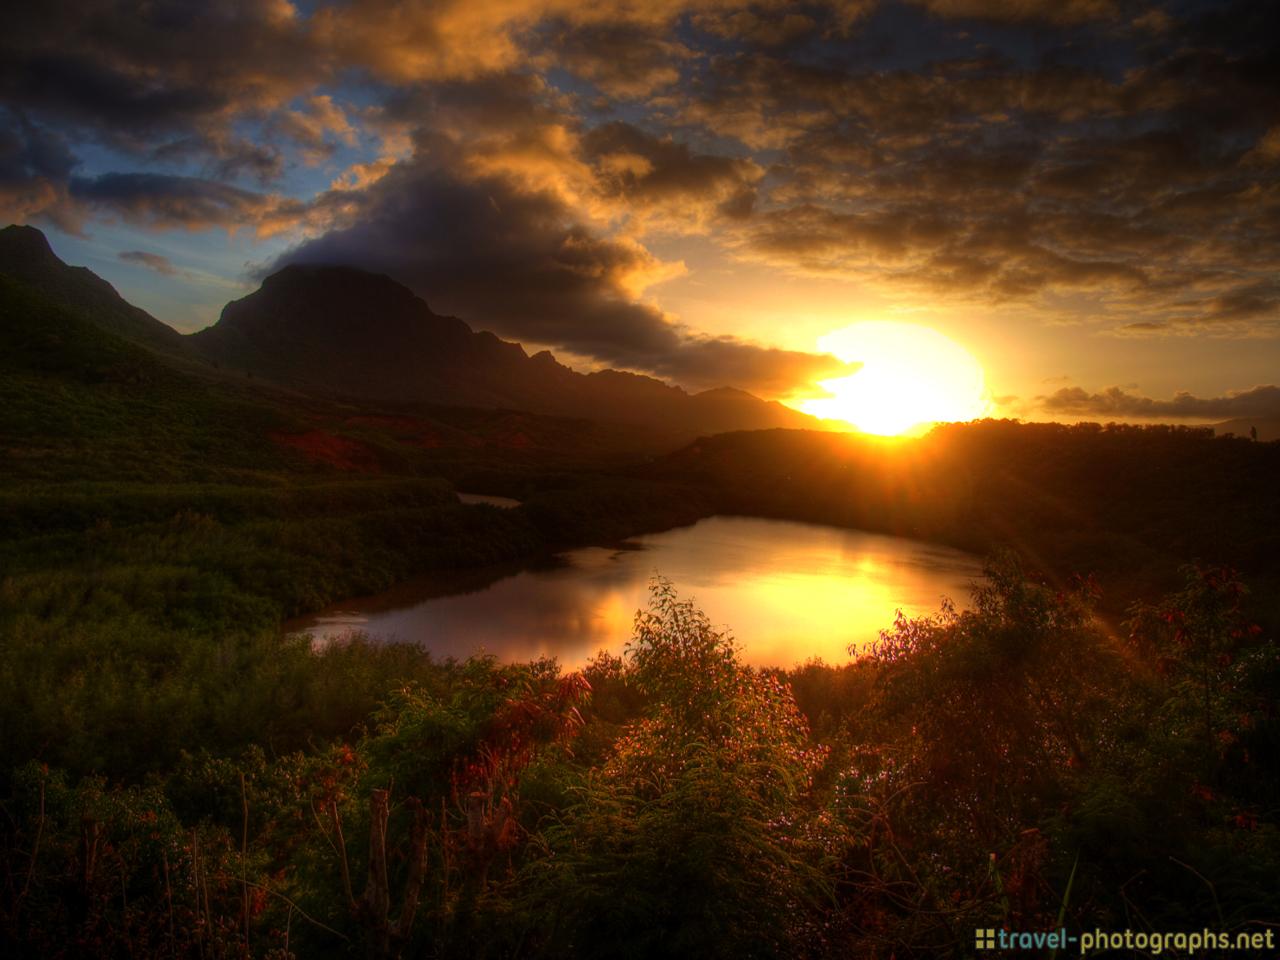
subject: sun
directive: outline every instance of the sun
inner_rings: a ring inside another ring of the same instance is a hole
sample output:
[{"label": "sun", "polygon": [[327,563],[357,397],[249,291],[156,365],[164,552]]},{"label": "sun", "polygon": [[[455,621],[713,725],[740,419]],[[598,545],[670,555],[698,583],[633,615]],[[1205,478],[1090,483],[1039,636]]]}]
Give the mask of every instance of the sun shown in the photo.
[{"label": "sun", "polygon": [[990,400],[982,367],[968,351],[936,330],[918,325],[885,321],[858,322],[820,337],[817,347],[845,361],[862,365],[853,375],[819,382],[828,395],[802,401],[797,405],[805,412],[821,418],[846,421],[862,432],[886,436],[899,435],[929,423],[973,420],[989,413]]}]

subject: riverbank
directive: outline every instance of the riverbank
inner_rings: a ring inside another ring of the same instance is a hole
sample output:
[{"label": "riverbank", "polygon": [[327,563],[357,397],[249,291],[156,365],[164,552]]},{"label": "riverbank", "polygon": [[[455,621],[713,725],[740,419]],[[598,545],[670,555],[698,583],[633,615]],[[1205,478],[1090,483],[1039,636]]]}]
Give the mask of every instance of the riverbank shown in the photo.
[{"label": "riverbank", "polygon": [[285,750],[300,747],[313,735],[335,736],[372,712],[392,681],[394,654],[379,655],[366,684],[348,677],[350,708],[329,709],[307,699],[326,668],[281,648],[280,623],[352,595],[376,593],[426,571],[455,571],[529,560],[571,546],[612,540],[693,521],[710,509],[695,491],[588,474],[547,486],[516,510],[462,505],[447,480],[376,476],[357,479],[274,476],[242,484],[49,483],[3,485],[5,538],[0,543],[0,633],[0,760],[9,768],[34,756],[78,772],[100,771],[131,778],[170,762],[191,742],[222,750],[268,741]]}]

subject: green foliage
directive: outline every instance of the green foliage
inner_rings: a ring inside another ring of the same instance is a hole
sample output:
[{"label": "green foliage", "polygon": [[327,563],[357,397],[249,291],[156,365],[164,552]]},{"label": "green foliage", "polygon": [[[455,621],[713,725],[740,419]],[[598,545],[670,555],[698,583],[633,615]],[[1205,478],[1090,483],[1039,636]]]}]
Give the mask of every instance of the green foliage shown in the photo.
[{"label": "green foliage", "polygon": [[[1011,555],[985,568],[986,582],[975,591],[973,609],[958,613],[948,606],[938,618],[912,621],[900,618],[892,631],[884,631],[871,656],[880,668],[881,691],[878,709],[888,718],[909,714],[920,743],[928,749],[918,760],[927,767],[932,784],[950,783],[973,804],[975,821],[995,819],[1002,804],[999,790],[1013,783],[1050,803],[1054,783],[1064,771],[1088,765],[1094,745],[1112,740],[1113,704],[1124,698],[1124,663],[1090,614],[1091,584],[1083,581],[1063,590],[1029,580]],[[925,718],[914,715],[920,703],[932,705]]]},{"label": "green foliage", "polygon": [[580,800],[544,836],[545,852],[527,868],[535,908],[554,910],[555,920],[543,950],[558,956],[790,956],[800,921],[822,899],[823,877],[804,856],[815,849],[801,828],[798,806],[823,755],[808,746],[806,725],[783,682],[738,664],[733,641],[711,629],[705,615],[677,597],[670,582],[654,582],[648,611],[638,614],[625,668],[650,699],[644,715],[628,723],[607,762],[586,783]]},{"label": "green foliage", "polygon": [[[189,718],[193,701],[145,679],[90,708],[120,742],[146,739],[164,759],[132,785],[16,761],[6,782],[0,924],[6,955],[59,956],[66,950],[126,956],[869,956],[967,956],[974,927],[1034,929],[1123,926],[1239,928],[1276,913],[1280,838],[1275,821],[1274,644],[1240,618],[1240,584],[1225,570],[1190,568],[1185,588],[1135,611],[1130,638],[1119,638],[1090,612],[1091,587],[1061,589],[1033,579],[1008,558],[993,563],[969,610],[897,623],[861,663],[836,669],[810,663],[788,674],[741,666],[732,641],[660,580],[623,659],[602,654],[581,674],[564,674],[552,660],[506,666],[488,658],[438,664],[412,649],[351,643],[322,650],[268,641],[229,666],[181,659],[170,670],[209,706]],[[277,665],[278,726],[263,710],[268,661]],[[126,770],[129,754],[97,739],[100,765]],[[39,714],[22,736],[57,728],[57,718]],[[830,722],[819,745],[808,719],[817,715]],[[218,685],[234,672],[246,678],[247,692]],[[288,736],[284,715],[314,727]],[[160,707],[128,702],[149,688]],[[1207,675],[1212,729],[1202,726]],[[112,678],[141,653],[125,650]],[[93,637],[80,641],[90,670]]]},{"label": "green foliage", "polygon": [[[1062,589],[1030,579],[1008,556],[990,565],[971,610],[895,624],[866,661],[878,680],[860,745],[841,758],[844,768],[833,782],[831,815],[866,842],[849,848],[841,863],[843,907],[833,935],[898,956],[961,953],[967,948],[955,931],[1002,924],[1017,929],[1052,929],[1065,908],[1069,926],[1132,927],[1135,916],[1155,930],[1202,926],[1233,928],[1276,913],[1275,893],[1261,877],[1277,855],[1276,832],[1260,800],[1274,796],[1274,774],[1260,770],[1243,741],[1268,724],[1264,690],[1273,681],[1274,647],[1241,620],[1240,584],[1228,571],[1189,569],[1187,587],[1156,604],[1136,607],[1131,638],[1120,638],[1089,610],[1094,587],[1083,581]],[[1205,671],[1206,657],[1218,669],[1249,663],[1231,678]]]},{"label": "green foliage", "polygon": [[[404,652],[353,647],[315,656],[279,637],[279,621],[351,595],[376,592],[423,570],[510,559],[531,550],[536,541],[517,515],[462,507],[440,481],[370,480],[273,488],[189,487],[180,493],[211,512],[174,511],[181,499],[131,487],[80,488],[23,500],[17,525],[55,531],[6,540],[0,547],[0,625],[7,640],[0,652],[0,742],[12,763],[36,754],[79,771],[137,772],[171,760],[185,743],[223,747],[258,742],[292,749],[312,735],[339,735],[366,718],[408,657]],[[332,671],[345,664],[348,675],[339,683]]]},{"label": "green foliage", "polygon": [[553,544],[571,544],[586,541],[607,542],[621,540],[639,533],[692,523],[713,512],[714,498],[705,492],[682,485],[633,480],[615,476],[581,476],[569,481],[530,491],[522,510],[546,542]]}]

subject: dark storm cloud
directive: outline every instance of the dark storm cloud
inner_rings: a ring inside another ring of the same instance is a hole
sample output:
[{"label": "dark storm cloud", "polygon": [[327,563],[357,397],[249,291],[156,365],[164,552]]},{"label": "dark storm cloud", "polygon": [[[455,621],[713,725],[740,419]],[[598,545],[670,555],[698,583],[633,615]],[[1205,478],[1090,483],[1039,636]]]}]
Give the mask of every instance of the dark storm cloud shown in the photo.
[{"label": "dark storm cloud", "polygon": [[1080,387],[1062,388],[1050,396],[1038,398],[1041,408],[1050,413],[1089,417],[1189,418],[1280,417],[1280,386],[1265,385],[1219,397],[1201,398],[1185,392],[1177,393],[1171,400],[1158,400],[1130,393],[1119,387],[1111,387],[1100,393],[1090,393]]},{"label": "dark storm cloud", "polygon": [[750,212],[755,198],[754,185],[764,172],[751,161],[739,158],[696,153],[687,145],[668,138],[656,137],[627,123],[613,122],[593,128],[582,137],[582,156],[596,167],[599,189],[608,197],[622,200],[632,207],[666,207],[677,217],[694,224],[706,216],[713,207],[732,216],[744,216]]},{"label": "dark storm cloud", "polygon": [[35,110],[118,146],[149,150],[160,138],[198,136],[214,149],[229,136],[226,123],[234,115],[274,105],[315,80],[319,72],[314,49],[292,8],[281,0],[229,0],[214,4],[166,1],[144,4],[118,0],[50,0],[20,5],[6,14],[6,29],[0,42],[0,98]]},{"label": "dark storm cloud", "polygon": [[575,222],[569,210],[553,193],[523,191],[501,176],[468,178],[422,161],[397,167],[372,189],[355,223],[310,242],[283,258],[288,262],[351,264],[392,275],[428,298],[434,307],[460,314],[475,325],[527,342],[546,344],[618,366],[647,370],[700,387],[729,383],[774,392],[844,369],[832,357],[764,348],[733,338],[707,338],[673,323],[658,308],[636,300],[633,286],[662,267],[639,243],[602,238]]},{"label": "dark storm cloud", "polygon": [[178,272],[168,258],[162,255],[140,250],[134,251],[124,251],[117,254],[118,259],[127,263],[140,265],[163,275],[172,276]]},{"label": "dark storm cloud", "polygon": [[1054,24],[1064,25],[1117,17],[1119,4],[1110,0],[912,0],[937,15],[945,17],[1011,22],[1043,21]]},{"label": "dark storm cloud", "polygon": [[78,163],[64,136],[55,131],[38,127],[22,115],[0,114],[3,124],[0,128],[0,179],[7,182],[36,178],[47,178],[51,180],[65,180]]},{"label": "dark storm cloud", "polygon": [[298,222],[304,213],[304,205],[296,201],[246,190],[218,181],[189,177],[143,173],[111,173],[92,178],[72,178],[69,195],[79,204],[138,225],[160,228],[198,230],[214,226],[251,228],[266,236]]},{"label": "dark storm cloud", "polygon": [[65,137],[55,131],[39,127],[22,115],[0,110],[0,217],[9,221],[23,222],[35,213],[43,213],[60,226],[73,231],[77,229],[76,219],[66,200],[65,184],[78,163]]},{"label": "dark storm cloud", "polygon": [[[694,86],[695,97],[678,116],[754,147],[783,149],[760,192],[756,216],[736,230],[731,241],[741,256],[790,269],[985,301],[1042,301],[1058,292],[1093,297],[1098,315],[1124,321],[1137,312],[1166,330],[1204,323],[1254,330],[1280,321],[1280,306],[1268,278],[1280,269],[1280,28],[1275,5],[1243,4],[1227,10],[1211,7],[1134,41],[1122,32],[1100,33],[1089,56],[1063,38],[1033,60],[993,52],[934,60],[914,68],[869,69],[854,63],[809,63],[753,50],[720,59]],[[984,4],[984,16],[1009,21],[1055,19],[1083,24],[1112,17],[1110,5]],[[977,15],[970,3],[926,4],[947,17]]]},{"label": "dark storm cloud", "polygon": [[752,8],[703,13],[694,17],[693,22],[699,28],[719,37],[741,41],[753,45],[769,48],[787,44],[812,34],[820,25],[812,14],[785,8]]}]

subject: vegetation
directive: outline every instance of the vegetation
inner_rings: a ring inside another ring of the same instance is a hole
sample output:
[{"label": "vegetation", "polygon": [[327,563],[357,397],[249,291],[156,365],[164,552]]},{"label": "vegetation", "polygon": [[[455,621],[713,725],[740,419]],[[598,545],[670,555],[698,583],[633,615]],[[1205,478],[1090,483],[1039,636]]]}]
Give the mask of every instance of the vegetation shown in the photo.
[{"label": "vegetation", "polygon": [[[322,652],[284,645],[278,660],[246,660],[239,707],[267,720],[264,672],[298,696],[294,710],[313,736],[299,748],[268,747],[253,726],[224,731],[221,743],[187,729],[178,752],[137,780],[74,775],[35,760],[15,765],[7,783],[2,926],[7,956],[246,956],[964,956],[976,926],[1246,930],[1277,915],[1279,725],[1272,695],[1280,666],[1277,645],[1239,617],[1243,586],[1225,570],[1188,568],[1185,587],[1156,604],[1135,606],[1129,636],[1108,635],[1089,614],[1090,585],[1064,593],[1026,576],[1012,558],[991,567],[971,610],[894,624],[871,654],[847,666],[763,672],[739,664],[733,642],[659,580],[623,660],[603,655],[581,673],[564,674],[553,661],[503,666],[487,658],[437,664],[418,649],[352,644]],[[361,697],[381,702],[365,716],[349,708]],[[358,721],[335,733],[334,709]]]},{"label": "vegetation", "polygon": [[[947,429],[902,447],[792,431],[721,435],[651,463],[608,429],[502,411],[361,408],[292,394],[139,347],[74,309],[0,276],[0,888],[0,953],[7,957],[925,957],[969,955],[975,927],[1256,930],[1280,917],[1280,741],[1274,477],[1280,447],[1168,429],[983,423]],[[907,533],[997,553],[969,608],[889,625],[872,652],[848,663],[762,671],[741,664],[734,642],[660,580],[622,658],[603,653],[576,674],[553,662],[439,661],[418,647],[353,640],[322,648],[281,634],[282,619],[425,572],[493,564],[690,521],[722,509]],[[518,496],[517,510],[459,504],[457,488]]]}]

